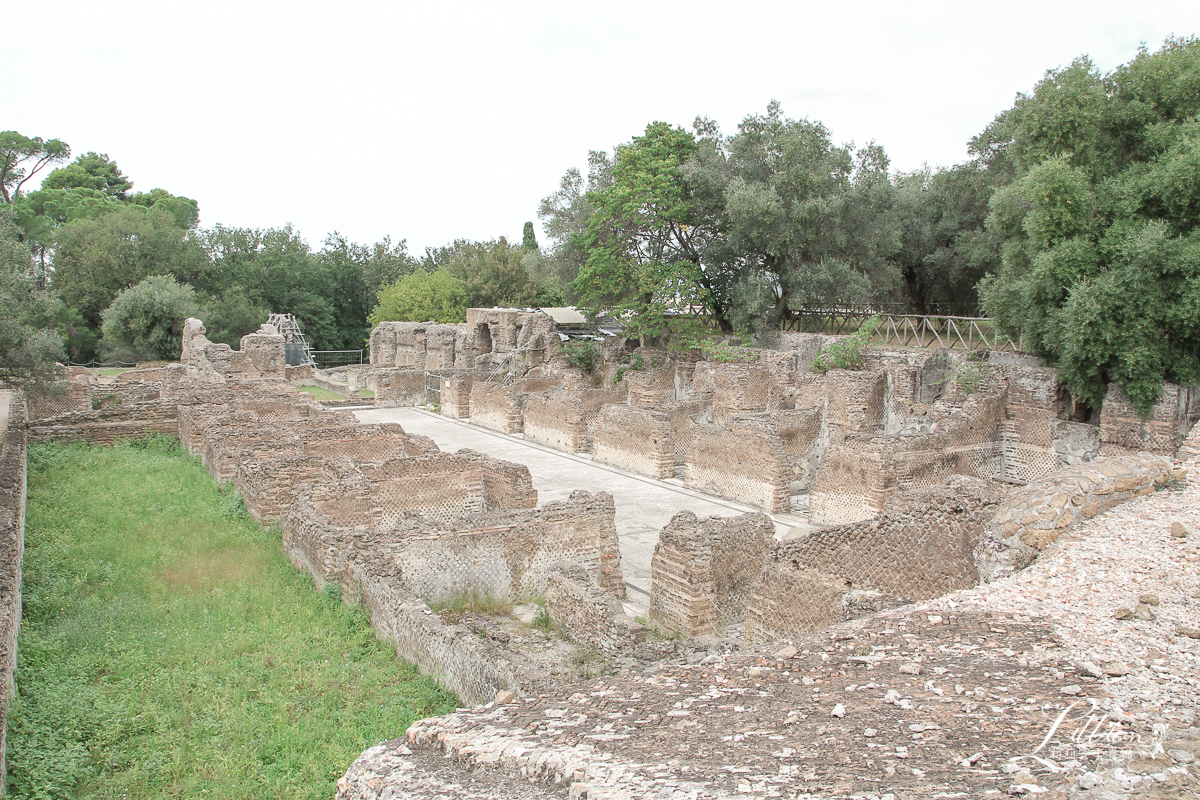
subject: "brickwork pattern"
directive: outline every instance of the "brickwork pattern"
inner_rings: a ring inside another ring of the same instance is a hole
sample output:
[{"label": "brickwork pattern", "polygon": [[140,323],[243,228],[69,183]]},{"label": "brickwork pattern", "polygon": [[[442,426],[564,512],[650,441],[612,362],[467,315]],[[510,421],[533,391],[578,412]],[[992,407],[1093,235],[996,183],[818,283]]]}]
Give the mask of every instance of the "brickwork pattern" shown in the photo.
[{"label": "brickwork pattern", "polygon": [[587,422],[584,416],[583,404],[579,398],[566,395],[546,395],[537,394],[528,396],[525,407],[523,424],[525,440],[564,452],[573,453],[588,452]]},{"label": "brickwork pattern", "polygon": [[470,392],[470,423],[506,434],[514,434],[523,432],[523,422],[520,392],[515,386],[487,381],[477,381],[472,384]]},{"label": "brickwork pattern", "polygon": [[670,421],[666,413],[629,405],[609,405],[603,407],[592,443],[593,459],[595,463],[613,466],[635,473],[661,479],[672,477],[674,473],[675,449],[671,436]]},{"label": "brickwork pattern", "polygon": [[626,615],[620,602],[612,594],[596,584],[585,568],[569,562],[560,562],[548,577],[545,592],[545,609],[552,622],[561,626],[572,640],[584,646],[610,656],[630,656],[638,645],[646,641],[646,628]]},{"label": "brickwork pattern", "polygon": [[1167,456],[1173,456],[1187,434],[1200,418],[1200,387],[1183,387],[1172,384],[1164,384],[1162,391],[1148,418],[1143,420],[1121,388],[1112,382],[1102,404],[1100,419],[1100,437],[1105,456],[1144,451]]},{"label": "brickwork pattern", "polygon": [[644,408],[658,408],[675,400],[675,371],[672,364],[643,370],[628,370],[624,373],[622,382],[628,386],[628,401],[631,405]]},{"label": "brickwork pattern", "polygon": [[652,584],[649,616],[667,628],[692,636],[716,633],[727,626],[744,621],[754,585],[767,558],[774,535],[774,525],[767,515],[755,513],[728,518],[711,517],[702,521],[688,510],[677,513],[660,534],[651,563]]},{"label": "brickwork pattern", "polygon": [[710,425],[696,425],[691,446],[687,452],[684,476],[685,484],[692,488],[762,508],[774,513],[782,513],[790,510],[790,468],[786,452],[773,424],[769,419],[749,418],[732,418],[724,428]]},{"label": "brickwork pattern", "polygon": [[1183,478],[1187,470],[1174,468],[1171,458],[1144,453],[1102,459],[1067,469],[1032,483],[1010,496],[986,526],[976,554],[981,578],[990,581],[1024,568],[1043,550],[1078,522],[1089,519],[1119,504],[1154,491],[1155,487],[1175,478]]},{"label": "brickwork pattern", "polygon": [[8,714],[14,685],[13,678],[16,665],[18,638],[22,608],[21,592],[26,500],[26,403],[22,393],[15,393],[8,399],[7,422],[0,445],[0,794],[4,790],[7,726]]},{"label": "brickwork pattern", "polygon": [[694,439],[697,424],[713,424],[713,406],[711,398],[700,398],[680,401],[668,405],[664,410],[668,418],[674,453],[674,466],[682,466],[686,463],[687,455]]},{"label": "brickwork pattern", "polygon": [[421,600],[408,591],[395,576],[395,568],[383,559],[364,558],[353,562],[347,568],[343,585],[344,601],[363,604],[376,635],[394,645],[398,657],[418,666],[422,673],[436,677],[439,683],[454,692],[463,703],[473,706],[489,702],[503,689],[518,696],[533,695],[553,687],[554,681],[527,658],[492,641],[474,635],[463,625],[448,625]]},{"label": "brickwork pattern", "polygon": [[142,402],[121,403],[94,410],[90,409],[71,412],[52,417],[45,417],[29,424],[29,441],[46,442],[86,441],[101,444],[109,444],[129,438],[140,438],[151,432],[172,436],[178,435],[178,404],[173,400],[150,400]]},{"label": "brickwork pattern", "polygon": [[768,410],[768,395],[770,372],[765,366],[731,363],[718,363],[713,369],[713,405],[714,421],[718,424],[723,424],[730,416],[747,413],[764,412]]}]

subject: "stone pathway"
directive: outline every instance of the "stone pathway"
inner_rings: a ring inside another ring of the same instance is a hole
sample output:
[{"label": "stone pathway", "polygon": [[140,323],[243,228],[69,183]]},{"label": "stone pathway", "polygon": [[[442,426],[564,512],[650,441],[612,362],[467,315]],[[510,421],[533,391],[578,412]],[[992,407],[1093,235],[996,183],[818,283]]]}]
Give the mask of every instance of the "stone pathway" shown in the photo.
[{"label": "stone pathway", "polygon": [[[401,424],[406,431],[432,438],[442,450],[451,452],[468,448],[499,458],[528,466],[541,504],[566,499],[572,490],[605,491],[613,495],[616,506],[616,523],[622,554],[622,570],[630,589],[627,604],[639,614],[647,610],[650,587],[650,564],[660,531],[680,510],[689,510],[701,517],[712,515],[730,516],[760,509],[713,497],[686,488],[676,479],[662,481],[629,473],[612,467],[594,464],[588,454],[568,454],[530,443],[517,436],[502,434],[415,408],[403,408],[359,410],[354,412],[360,421],[374,423],[392,422]],[[810,529],[805,518],[795,515],[772,515],[777,537]]]}]

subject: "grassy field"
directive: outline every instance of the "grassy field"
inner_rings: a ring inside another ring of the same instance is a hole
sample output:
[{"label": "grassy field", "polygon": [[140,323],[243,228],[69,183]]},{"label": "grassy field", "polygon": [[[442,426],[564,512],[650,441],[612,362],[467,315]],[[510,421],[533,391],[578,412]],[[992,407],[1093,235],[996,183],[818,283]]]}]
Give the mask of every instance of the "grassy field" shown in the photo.
[{"label": "grassy field", "polygon": [[163,439],[104,448],[80,446],[31,446],[22,625],[17,678],[19,693],[12,712],[8,751],[10,796],[17,798],[332,798],[336,780],[364,748],[401,734],[414,719],[451,710],[455,698],[396,659],[390,647],[375,640],[362,613],[314,590],[310,579],[287,563],[275,534],[264,532],[247,517],[235,495],[221,493],[198,464]]},{"label": "grassy field", "polygon": [[336,393],[315,385],[302,385],[297,388],[303,393],[311,394],[317,402],[340,402],[348,399],[346,395]]}]

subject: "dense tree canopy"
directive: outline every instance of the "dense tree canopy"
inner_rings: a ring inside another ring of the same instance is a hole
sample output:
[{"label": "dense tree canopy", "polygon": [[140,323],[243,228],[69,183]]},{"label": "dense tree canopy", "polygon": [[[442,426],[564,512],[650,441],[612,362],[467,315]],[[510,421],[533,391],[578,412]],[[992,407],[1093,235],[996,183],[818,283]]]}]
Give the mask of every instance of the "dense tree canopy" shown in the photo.
[{"label": "dense tree canopy", "polygon": [[100,344],[103,357],[107,359],[128,362],[147,360],[178,360],[181,352],[183,325],[185,320],[200,312],[196,292],[186,284],[181,284],[170,276],[157,275],[148,277],[135,285],[120,291],[110,306],[103,311],[103,338]]},{"label": "dense tree canopy", "polygon": [[1171,39],[1155,54],[1143,49],[1134,60],[1104,75],[1085,57],[1047,74],[1030,95],[1022,95],[973,142],[988,168],[1012,177],[992,198],[988,227],[1002,237],[1001,268],[980,286],[985,309],[1030,350],[1049,359],[1077,398],[1097,408],[1110,381],[1120,385],[1144,414],[1156,400],[1163,380],[1190,384],[1200,378],[1200,44],[1196,39]]},{"label": "dense tree canopy", "polygon": [[46,324],[55,315],[57,303],[49,293],[39,287],[34,275],[34,264],[28,248],[19,240],[16,226],[12,222],[10,210],[0,207],[0,385],[19,384],[32,380],[44,380],[50,376],[56,361],[64,356],[62,337]]},{"label": "dense tree canopy", "polygon": [[19,199],[23,187],[40,171],[49,164],[67,159],[70,153],[70,147],[59,139],[44,140],[40,137],[27,137],[15,131],[0,132],[0,198],[6,204],[10,205]]},{"label": "dense tree canopy", "polygon": [[456,323],[465,321],[466,300],[467,294],[462,282],[442,268],[431,273],[421,270],[414,271],[378,293],[378,302],[368,318],[372,327],[387,321],[406,321],[448,323]]}]

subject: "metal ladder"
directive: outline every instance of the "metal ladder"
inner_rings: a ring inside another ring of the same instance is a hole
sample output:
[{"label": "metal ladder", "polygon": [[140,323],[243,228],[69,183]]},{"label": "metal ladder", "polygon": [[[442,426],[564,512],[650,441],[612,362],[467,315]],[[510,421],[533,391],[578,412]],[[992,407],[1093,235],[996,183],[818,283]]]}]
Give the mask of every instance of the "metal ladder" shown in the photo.
[{"label": "metal ladder", "polygon": [[305,364],[316,367],[316,363],[312,356],[312,350],[308,344],[297,319],[293,314],[279,314],[273,313],[268,316],[267,323],[273,325],[284,338],[286,343],[299,343],[302,347]]}]

